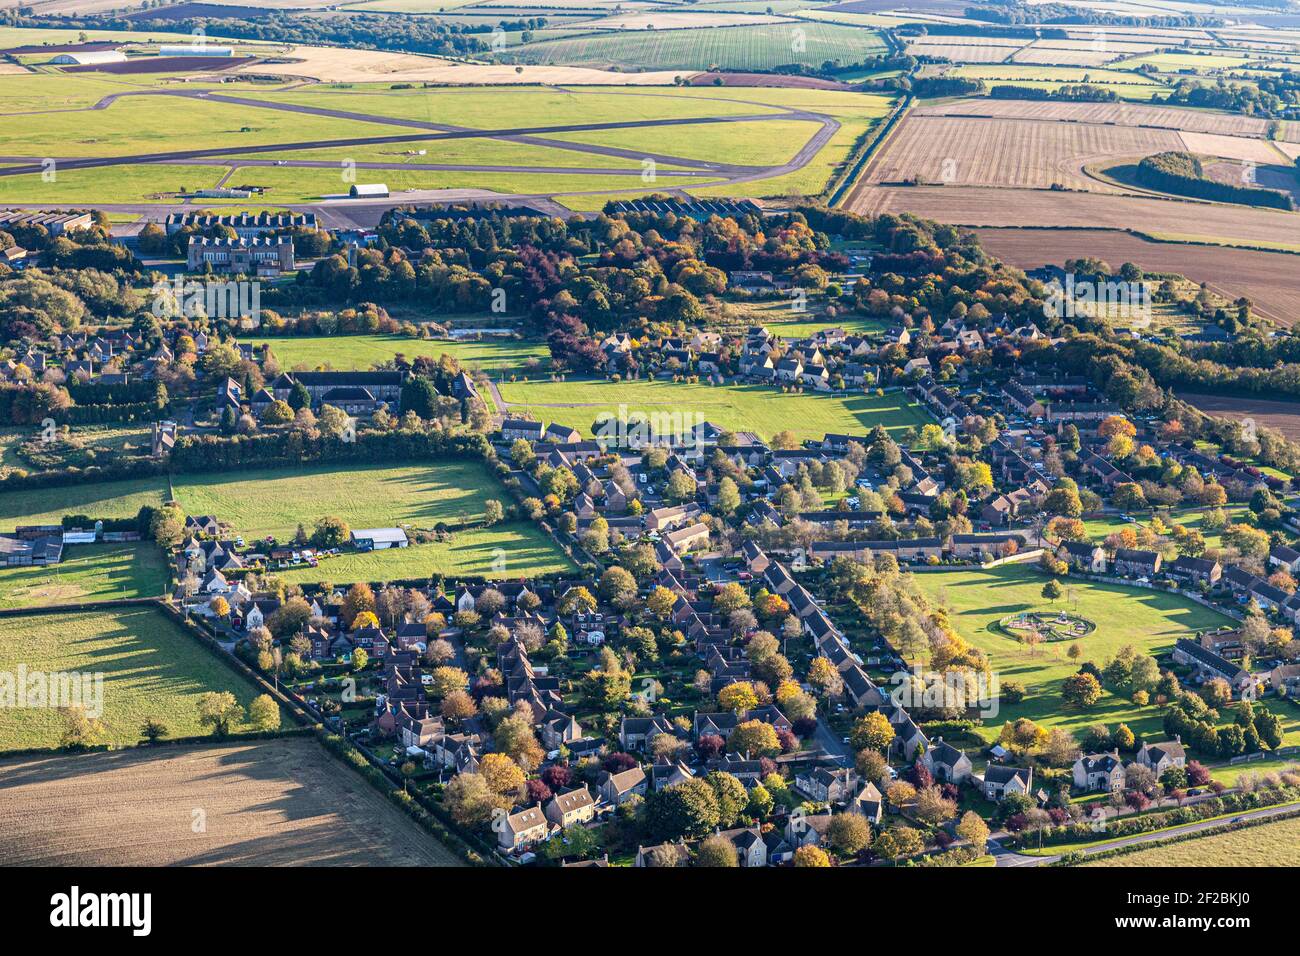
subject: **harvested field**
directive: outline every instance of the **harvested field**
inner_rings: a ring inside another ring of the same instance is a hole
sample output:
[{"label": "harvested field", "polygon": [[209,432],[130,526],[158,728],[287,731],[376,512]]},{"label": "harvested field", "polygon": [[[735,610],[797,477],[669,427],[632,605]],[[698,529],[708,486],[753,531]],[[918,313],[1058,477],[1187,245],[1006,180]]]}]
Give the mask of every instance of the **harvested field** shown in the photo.
[{"label": "harvested field", "polygon": [[1176,396],[1209,415],[1238,420],[1251,417],[1258,425],[1276,429],[1292,440],[1300,439],[1300,403],[1252,397],[1236,397],[1212,395],[1179,391]]},{"label": "harvested field", "polygon": [[874,182],[899,182],[910,180],[926,183],[946,182],[967,185],[1046,188],[1057,182],[1069,188],[1118,193],[1121,188],[1091,179],[1081,170],[1085,164],[1183,148],[1178,132],[1111,126],[972,119],[909,115],[868,167],[867,178]]},{"label": "harvested field", "polygon": [[978,63],[999,63],[1007,60],[1023,46],[1013,42],[988,40],[972,43],[958,43],[950,41],[960,38],[944,38],[940,41],[907,44],[907,52],[913,55],[943,57],[955,62]]},{"label": "harvested field", "polygon": [[121,43],[100,41],[83,43],[42,45],[34,44],[0,49],[0,54],[13,55],[40,54],[46,53],[53,55],[66,52],[70,53],[79,52],[100,52],[114,50],[120,47]]},{"label": "harvested field", "polygon": [[1069,49],[1032,45],[1018,51],[1009,62],[1028,64],[1051,64],[1069,66],[1102,66],[1122,56],[1119,52],[1106,49]]},{"label": "harvested field", "polygon": [[1181,136],[1187,150],[1191,152],[1266,165],[1283,162],[1284,158],[1271,142],[1248,137],[1232,136],[1191,132],[1183,132]]},{"label": "harvested field", "polygon": [[1274,142],[1275,146],[1288,157],[1293,160],[1300,159],[1300,143],[1284,142]]},{"label": "harvested field", "polygon": [[257,7],[230,5],[208,2],[184,3],[170,6],[137,11],[123,15],[126,20],[182,20],[199,17],[224,18],[222,17],[255,18],[270,16],[274,11],[264,7]]},{"label": "harvested field", "polygon": [[218,57],[197,56],[193,57],[140,57],[117,63],[89,64],[63,67],[63,72],[74,73],[142,74],[193,72],[217,72],[231,69],[251,62],[254,57]]},{"label": "harvested field", "polygon": [[0,762],[0,861],[5,865],[100,866],[231,865],[252,866],[460,866],[460,860],[353,771],[341,765],[312,738],[295,737],[240,744],[208,745],[23,758]]},{"label": "harvested field", "polygon": [[1177,842],[1165,846],[1141,850],[1083,864],[1088,867],[1205,867],[1220,868],[1293,866],[1295,862],[1295,848],[1300,838],[1300,819],[1294,818],[1247,827],[1234,831]]},{"label": "harvested field", "polygon": [[1125,232],[1100,230],[1020,229],[978,229],[979,238],[987,251],[1020,268],[1029,270],[1083,256],[1094,256],[1117,268],[1125,262],[1132,262],[1146,270],[1183,274],[1195,281],[1208,283],[1212,291],[1232,300],[1243,295],[1250,297],[1257,313],[1289,325],[1300,313],[1300,284],[1296,281],[1300,260],[1292,254],[1151,242]]},{"label": "harvested field", "polygon": [[819,89],[849,91],[853,89],[852,84],[816,77],[760,73],[709,72],[698,74],[690,79],[690,86],[715,86],[715,80],[720,79],[725,87],[767,87],[801,89]]},{"label": "harvested field", "polygon": [[890,187],[860,184],[845,205],[852,211],[865,214],[910,212],[939,221],[968,226],[1035,226],[1076,229],[1137,229],[1154,237],[1174,241],[1246,246],[1269,249],[1300,249],[1300,214],[1206,203],[1095,193],[955,186]]},{"label": "harvested field", "polygon": [[290,54],[292,61],[280,63],[261,63],[240,68],[237,72],[314,78],[326,82],[397,82],[404,81],[445,83],[449,85],[523,84],[624,85],[671,85],[680,72],[617,73],[593,68],[560,66],[524,66],[519,73],[512,65],[480,65],[460,64],[434,57],[371,50],[310,47],[294,47]]},{"label": "harvested field", "polygon": [[667,10],[642,13],[623,14],[586,22],[582,26],[595,30],[656,30],[737,26],[797,22],[778,16],[745,14],[680,12]]},{"label": "harvested field", "polygon": [[913,112],[917,115],[978,116],[1027,119],[1057,122],[1063,121],[1130,126],[1143,126],[1236,136],[1261,137],[1266,135],[1267,121],[1242,115],[1213,113],[1204,111],[1126,103],[1081,103],[998,100],[981,98],[919,107]]}]

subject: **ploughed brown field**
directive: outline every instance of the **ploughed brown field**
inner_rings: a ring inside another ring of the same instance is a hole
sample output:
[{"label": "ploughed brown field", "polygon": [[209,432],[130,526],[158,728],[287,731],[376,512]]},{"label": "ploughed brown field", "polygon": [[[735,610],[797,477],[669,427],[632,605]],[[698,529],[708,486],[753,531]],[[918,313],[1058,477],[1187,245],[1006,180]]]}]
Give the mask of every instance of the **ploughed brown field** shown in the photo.
[{"label": "ploughed brown field", "polygon": [[292,737],[244,743],[148,748],[78,755],[36,756],[0,761],[0,865],[112,866],[217,865],[458,866],[462,862],[353,771],[329,755],[313,739]]},{"label": "ploughed brown field", "polygon": [[1122,195],[1030,189],[967,186],[880,186],[861,181],[845,204],[848,210],[864,215],[910,212],[925,218],[957,225],[995,227],[1037,226],[1055,228],[1137,230],[1155,237],[1176,241],[1270,248],[1300,247],[1300,213],[1230,205]]},{"label": "ploughed brown field", "polygon": [[1243,398],[1212,395],[1178,391],[1177,397],[1206,413],[1218,417],[1237,419],[1251,418],[1259,425],[1279,430],[1292,440],[1300,439],[1300,402],[1279,401],[1252,397]]},{"label": "ploughed brown field", "polygon": [[1043,188],[1059,183],[1070,189],[1112,193],[1122,192],[1122,188],[1091,178],[1083,172],[1084,165],[1127,157],[1136,157],[1183,148],[1182,137],[1175,131],[1076,123],[1049,123],[1008,119],[927,116],[909,115],[870,162],[865,177],[875,183],[897,183],[914,180],[921,183],[947,183],[954,186],[1001,186]]},{"label": "ploughed brown field", "polygon": [[1284,253],[1152,242],[1124,232],[1107,230],[1023,229],[976,229],[983,246],[992,254],[1026,271],[1050,264],[1063,265],[1066,260],[1088,256],[1107,261],[1114,269],[1129,261],[1149,271],[1180,273],[1195,281],[1207,283],[1214,292],[1233,299],[1244,295],[1251,299],[1257,313],[1288,325],[1300,315],[1300,256]]}]

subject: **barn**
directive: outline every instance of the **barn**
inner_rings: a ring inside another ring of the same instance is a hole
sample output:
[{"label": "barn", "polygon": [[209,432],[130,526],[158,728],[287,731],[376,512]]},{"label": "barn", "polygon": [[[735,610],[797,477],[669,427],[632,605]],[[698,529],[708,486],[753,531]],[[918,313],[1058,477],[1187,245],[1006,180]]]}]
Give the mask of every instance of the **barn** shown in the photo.
[{"label": "barn", "polygon": [[390,195],[388,187],[384,184],[355,184],[350,187],[349,195],[355,198],[359,197],[368,198],[386,198]]}]

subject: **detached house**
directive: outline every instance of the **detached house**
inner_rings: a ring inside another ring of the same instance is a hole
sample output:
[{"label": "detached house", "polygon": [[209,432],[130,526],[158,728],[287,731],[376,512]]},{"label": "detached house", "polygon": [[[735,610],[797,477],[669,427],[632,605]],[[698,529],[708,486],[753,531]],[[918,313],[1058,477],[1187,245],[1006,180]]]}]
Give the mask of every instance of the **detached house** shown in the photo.
[{"label": "detached house", "polygon": [[1088,792],[1103,791],[1120,791],[1125,787],[1126,773],[1117,749],[1112,752],[1079,756],[1072,768],[1074,788]]},{"label": "detached house", "polygon": [[549,829],[548,821],[540,806],[533,806],[508,814],[503,818],[504,822],[498,833],[498,844],[500,848],[507,851],[533,845],[546,839]]},{"label": "detached house", "polygon": [[1179,736],[1175,736],[1174,740],[1155,743],[1144,743],[1137,755],[1137,762],[1141,765],[1150,768],[1158,777],[1172,767],[1186,767],[1186,752]]},{"label": "detached house", "polygon": [[988,799],[999,802],[1011,793],[1030,794],[1032,784],[1032,769],[993,764],[987,768],[983,783],[983,792]]},{"label": "detached house", "polygon": [[616,806],[621,805],[633,796],[644,796],[648,787],[647,777],[643,769],[638,766],[616,774],[612,774],[603,770],[597,779],[598,792],[605,801]]}]

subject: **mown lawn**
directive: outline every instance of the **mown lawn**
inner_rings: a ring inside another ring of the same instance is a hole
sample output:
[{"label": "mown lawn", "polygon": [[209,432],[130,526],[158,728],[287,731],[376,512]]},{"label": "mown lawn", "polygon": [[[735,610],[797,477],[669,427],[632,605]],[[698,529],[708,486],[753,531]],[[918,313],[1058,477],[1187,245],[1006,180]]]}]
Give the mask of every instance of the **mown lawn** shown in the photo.
[{"label": "mown lawn", "polygon": [[1197,838],[1160,847],[1137,851],[1085,864],[1090,867],[1162,867],[1185,866],[1207,867],[1294,866],[1296,861],[1296,848],[1300,843],[1300,817],[1243,828],[1233,832]]},{"label": "mown lawn", "polygon": [[455,533],[451,541],[364,553],[348,553],[322,561],[317,568],[301,567],[274,573],[290,583],[318,583],[349,584],[357,581],[378,582],[427,578],[436,573],[449,576],[477,576],[499,579],[525,578],[573,570],[573,564],[544,533],[531,524],[520,522],[486,528],[476,528]]},{"label": "mown lawn", "polygon": [[800,438],[819,438],[828,432],[862,434],[879,424],[895,434],[931,421],[923,409],[896,391],[880,397],[873,394],[826,392],[783,393],[774,387],[751,385],[718,386],[660,381],[611,382],[607,381],[501,382],[500,389],[511,416],[522,415],[579,429],[585,435],[590,435],[595,418],[604,411],[617,416],[622,405],[629,413],[676,413],[684,416],[689,427],[697,414],[720,427],[735,431],[754,431],[767,440],[780,431],[790,430]]},{"label": "mown lawn", "polygon": [[[340,370],[367,369],[402,354],[409,360],[419,356],[439,357],[445,354],[454,357],[466,368],[481,368],[495,371],[521,369],[530,358],[549,363],[549,351],[543,343],[500,338],[461,341],[417,339],[398,335],[351,335],[347,336],[303,336],[281,337],[266,340],[282,368],[293,369],[301,365],[311,369],[321,366]],[[509,326],[512,321],[502,316],[501,326]]]},{"label": "mown lawn", "polygon": [[[1061,579],[1067,594],[1054,605],[1040,594],[1048,578],[1032,568],[1012,565],[989,570],[978,569],[916,574],[916,579],[932,598],[952,609],[951,622],[962,637],[986,652],[1000,681],[1015,681],[1024,685],[1028,694],[1020,704],[1002,704],[997,715],[976,731],[989,741],[995,740],[1004,722],[1025,716],[1046,727],[1060,726],[1077,735],[1096,722],[1113,727],[1122,720],[1137,734],[1161,738],[1161,709],[1153,705],[1142,708],[1105,690],[1099,703],[1083,712],[1065,707],[1060,695],[1061,684],[1086,659],[1101,666],[1127,643],[1154,655],[1168,652],[1177,638],[1232,623],[1229,618],[1178,596],[1149,590]],[[1097,625],[1095,632],[1079,640],[1084,652],[1079,662],[1071,661],[1066,654],[1069,642],[1044,643],[1032,650],[997,629],[1000,620],[1019,611],[1051,611],[1053,607],[1079,614]]]},{"label": "mown lawn", "polygon": [[[156,718],[166,725],[170,736],[189,736],[208,732],[198,722],[197,701],[207,691],[231,691],[245,708],[256,694],[255,689],[213,654],[209,653],[156,609],[133,609],[71,614],[36,615],[5,619],[0,626],[5,638],[0,643],[0,673],[15,673],[20,662],[28,672],[103,674],[103,737],[97,742],[127,745],[140,741],[139,727],[147,717]],[[0,751],[59,745],[65,722],[58,711],[50,707],[26,708],[1,707],[0,712]]]},{"label": "mown lawn", "polygon": [[428,529],[440,522],[472,521],[482,517],[486,499],[505,500],[505,492],[479,461],[457,461],[423,465],[381,465],[366,467],[317,466],[298,470],[272,469],[201,475],[179,475],[174,478],[175,497],[188,515],[214,515],[246,537],[291,537],[300,522],[310,531],[314,520],[328,515],[342,518],[353,529],[409,524]]},{"label": "mown lawn", "polygon": [[74,545],[65,548],[63,561],[54,567],[0,567],[0,609],[45,606],[56,604],[159,596],[164,592],[167,581],[167,569],[161,551],[151,542],[138,543]]},{"label": "mown lawn", "polygon": [[66,514],[82,514],[98,519],[134,517],[142,506],[160,506],[166,498],[166,479],[162,477],[146,478],[0,493],[0,530],[11,531],[18,525],[35,524],[58,524]]}]

